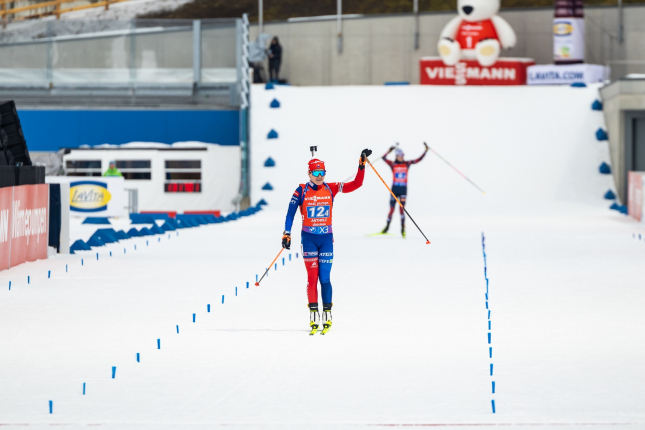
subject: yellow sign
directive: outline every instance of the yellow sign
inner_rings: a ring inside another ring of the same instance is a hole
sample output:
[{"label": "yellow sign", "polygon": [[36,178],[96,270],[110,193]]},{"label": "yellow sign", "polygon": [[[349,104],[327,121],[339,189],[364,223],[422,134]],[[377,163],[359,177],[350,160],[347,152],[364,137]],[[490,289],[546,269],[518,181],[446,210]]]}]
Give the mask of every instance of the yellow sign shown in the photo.
[{"label": "yellow sign", "polygon": [[107,209],[107,205],[110,201],[112,197],[107,188],[107,184],[102,182],[88,181],[70,182],[70,209],[74,211],[85,212],[95,212],[102,211]]},{"label": "yellow sign", "polygon": [[553,28],[553,31],[555,35],[562,36],[571,34],[573,31],[573,27],[571,24],[565,23],[556,23]]}]

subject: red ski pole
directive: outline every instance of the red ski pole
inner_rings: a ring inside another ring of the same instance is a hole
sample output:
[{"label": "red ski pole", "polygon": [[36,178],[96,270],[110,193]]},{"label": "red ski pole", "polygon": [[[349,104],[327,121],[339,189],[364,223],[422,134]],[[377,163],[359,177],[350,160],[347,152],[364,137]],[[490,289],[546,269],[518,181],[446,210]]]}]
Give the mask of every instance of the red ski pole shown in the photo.
[{"label": "red ski pole", "polygon": [[399,200],[394,194],[390,188],[376,170],[373,166],[369,159],[366,159],[368,163],[384,185],[388,190],[397,202],[417,228],[425,239],[426,239],[426,244],[430,244],[431,242],[429,240],[422,231]]},{"label": "red ski pole", "polygon": [[282,248],[278,254],[274,259],[267,269],[263,275],[260,279],[260,280],[255,283],[255,285],[256,287],[260,285],[260,283],[262,280],[266,275],[270,269],[274,264],[281,254],[283,252],[284,248]]}]

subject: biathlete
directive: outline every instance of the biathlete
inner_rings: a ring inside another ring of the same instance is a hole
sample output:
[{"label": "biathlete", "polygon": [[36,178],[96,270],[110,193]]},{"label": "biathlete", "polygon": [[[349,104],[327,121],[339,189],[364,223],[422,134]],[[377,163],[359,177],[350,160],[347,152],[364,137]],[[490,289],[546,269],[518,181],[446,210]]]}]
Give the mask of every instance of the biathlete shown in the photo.
[{"label": "biathlete", "polygon": [[327,333],[332,324],[332,286],[330,280],[330,275],[333,259],[333,246],[332,215],[335,196],[340,193],[349,193],[361,187],[363,183],[367,157],[373,152],[367,148],[361,152],[357,174],[353,181],[345,183],[341,182],[329,183],[325,182],[326,171],[324,162],[318,159],[309,160],[308,166],[309,182],[305,184],[300,184],[293,194],[289,204],[282,241],[282,247],[290,250],[291,240],[291,230],[297,209],[300,208],[302,219],[302,230],[301,235],[302,253],[307,272],[307,286],[308,306],[310,310],[310,335],[316,334],[320,324],[320,315],[318,305],[318,280],[320,280],[323,305],[323,334]]},{"label": "biathlete", "polygon": [[[390,147],[388,151],[383,155],[382,159],[389,165],[393,172],[393,183],[391,189],[393,193],[399,200],[404,207],[407,196],[408,170],[410,166],[419,162],[424,158],[429,148],[424,142],[425,149],[424,153],[415,160],[404,161],[404,152],[400,149],[396,149],[395,155],[396,157],[394,161],[387,160],[387,156],[396,148],[394,146]],[[387,220],[387,224],[381,233],[383,234],[387,233],[391,222],[396,202],[393,196],[390,196],[390,209]],[[405,239],[405,215],[403,207],[399,207],[401,220],[401,234]]]}]

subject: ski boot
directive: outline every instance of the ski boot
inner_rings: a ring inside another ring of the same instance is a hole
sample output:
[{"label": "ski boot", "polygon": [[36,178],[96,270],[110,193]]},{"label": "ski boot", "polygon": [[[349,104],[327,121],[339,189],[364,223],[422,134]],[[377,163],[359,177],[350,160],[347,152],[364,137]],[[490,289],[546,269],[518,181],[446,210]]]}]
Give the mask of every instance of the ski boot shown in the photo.
[{"label": "ski boot", "polygon": [[332,303],[326,304],[324,302],[323,307],[323,317],[322,315],[323,329],[321,333],[323,335],[324,335],[328,332],[332,325],[332,318],[331,309],[333,304]]},{"label": "ski boot", "polygon": [[405,226],[406,225],[402,224],[401,229],[401,233],[403,238],[406,238]]},{"label": "ski boot", "polygon": [[311,303],[309,304],[310,314],[310,335],[312,335],[316,334],[320,325],[320,315],[318,309],[318,303]]},{"label": "ski boot", "polygon": [[381,234],[386,234],[388,231],[390,224],[390,220],[388,220],[386,225],[384,229],[382,230]]}]

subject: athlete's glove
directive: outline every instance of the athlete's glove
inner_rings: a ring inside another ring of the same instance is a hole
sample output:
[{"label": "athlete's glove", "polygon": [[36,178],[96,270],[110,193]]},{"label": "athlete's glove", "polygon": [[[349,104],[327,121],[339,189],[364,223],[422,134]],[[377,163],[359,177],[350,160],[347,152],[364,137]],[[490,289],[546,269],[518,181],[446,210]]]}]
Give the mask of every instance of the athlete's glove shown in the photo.
[{"label": "athlete's glove", "polygon": [[282,247],[288,250],[290,250],[291,240],[291,234],[285,231],[283,234],[282,241]]},{"label": "athlete's glove", "polygon": [[361,154],[359,161],[359,169],[362,170],[365,168],[365,165],[367,161],[367,157],[369,157],[372,153],[372,151],[368,149],[364,149]]},{"label": "athlete's glove", "polygon": [[425,147],[425,148],[426,153],[429,149],[429,147],[425,141],[424,143],[423,143]]},{"label": "athlete's glove", "polygon": [[388,154],[397,148],[395,147],[397,146],[391,146],[388,150]]}]

